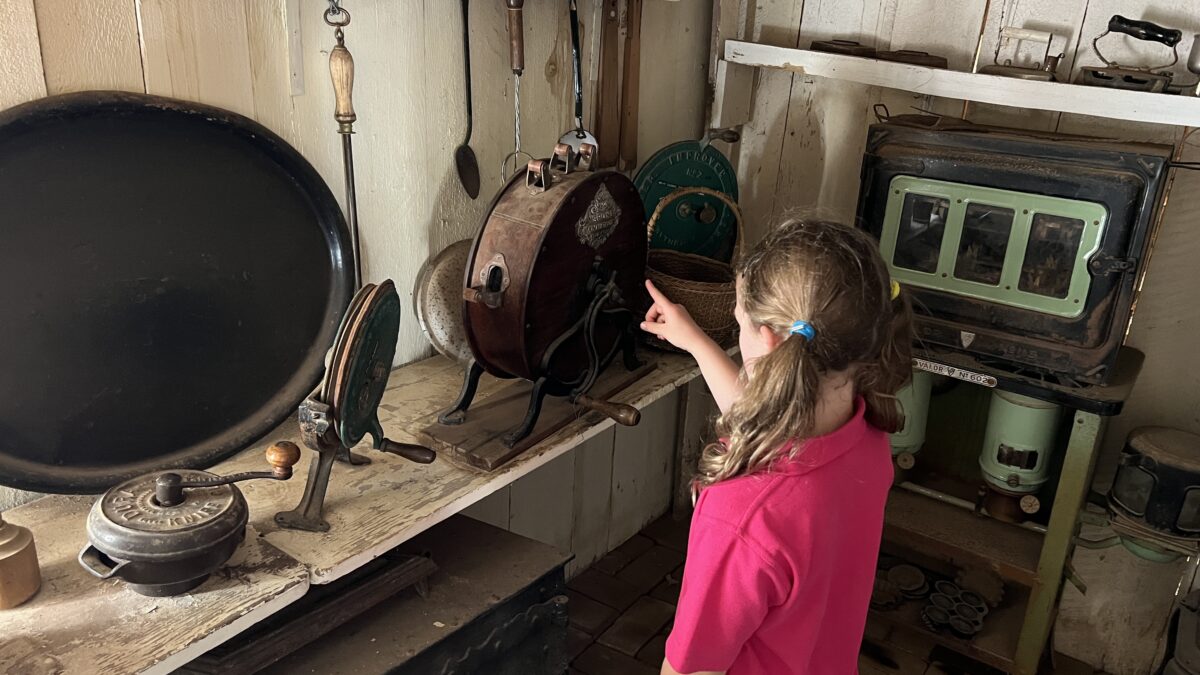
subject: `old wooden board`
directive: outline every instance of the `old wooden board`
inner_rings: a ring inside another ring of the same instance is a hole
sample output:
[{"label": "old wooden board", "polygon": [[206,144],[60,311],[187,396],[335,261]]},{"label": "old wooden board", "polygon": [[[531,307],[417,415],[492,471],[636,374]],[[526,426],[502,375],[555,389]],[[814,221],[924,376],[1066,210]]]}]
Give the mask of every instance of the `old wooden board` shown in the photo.
[{"label": "old wooden board", "polygon": [[[438,413],[428,416],[418,435],[420,441],[448,459],[463,462],[472,467],[490,471],[499,467],[573,421],[584,416],[597,423],[604,418],[598,413],[591,413],[562,397],[546,397],[536,424],[528,436],[510,447],[504,443],[504,436],[518,425],[525,415],[530,399],[532,383],[522,380],[511,382],[484,402],[469,408],[465,422],[459,425],[442,425],[437,420]],[[610,368],[598,378],[589,395],[600,400],[610,400],[652,371],[655,366],[651,362],[631,372],[618,367]]]},{"label": "old wooden board", "polygon": [[[586,417],[575,419],[495,472],[486,473],[440,459],[429,465],[417,465],[395,456],[372,451],[364,444],[356,449],[372,458],[371,466],[335,465],[327,494],[324,517],[332,526],[328,533],[314,533],[279,529],[273,522],[274,512],[293,509],[299,501],[309,468],[303,459],[290,482],[252,481],[242,484],[251,510],[251,522],[270,542],[309,567],[312,584],[329,583],[432,526],[506,486],[615,425],[611,420]],[[394,370],[381,407],[381,420],[389,438],[403,442],[419,442],[417,435],[429,415],[448,406],[457,394],[462,379],[462,370],[443,357],[435,357]],[[699,375],[694,361],[688,356],[646,353],[657,367],[625,390],[615,399],[642,409]],[[284,426],[286,434],[264,438],[259,444],[216,467],[217,473],[263,469],[262,452],[273,439],[295,436],[295,424]],[[480,384],[475,406],[481,405],[510,383],[485,375]]]},{"label": "old wooden board", "polygon": [[192,593],[170,598],[150,598],[133,593],[119,581],[101,581],[86,573],[75,558],[86,541],[83,521],[95,498],[88,496],[56,496],[39,500],[6,512],[5,519],[33,530],[43,577],[42,590],[27,604],[0,614],[0,672],[59,673],[167,673],[302,597],[309,586],[306,568],[248,530],[245,544],[231,557],[231,562]]}]

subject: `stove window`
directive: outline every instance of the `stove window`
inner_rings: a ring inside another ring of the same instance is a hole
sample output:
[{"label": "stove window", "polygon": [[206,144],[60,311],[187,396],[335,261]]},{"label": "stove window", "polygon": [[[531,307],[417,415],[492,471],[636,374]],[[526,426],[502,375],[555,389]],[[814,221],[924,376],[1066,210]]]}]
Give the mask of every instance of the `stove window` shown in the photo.
[{"label": "stove window", "polygon": [[1189,488],[1186,492],[1181,511],[1177,520],[1177,527],[1181,530],[1189,532],[1200,532],[1200,488]]},{"label": "stove window", "polygon": [[1085,224],[1082,220],[1040,213],[1036,213],[1033,217],[1025,256],[1021,270],[1019,285],[1020,290],[1054,298],[1066,298],[1070,289],[1071,280],[1084,231]]},{"label": "stove window", "polygon": [[965,210],[957,260],[954,272],[955,277],[966,280],[995,286],[999,286],[1014,216],[1014,210],[978,203],[970,203]]},{"label": "stove window", "polygon": [[1152,474],[1139,466],[1133,465],[1124,465],[1118,470],[1111,493],[1112,498],[1119,504],[1136,516],[1143,516],[1151,494],[1156,484],[1156,479]]},{"label": "stove window", "polygon": [[897,233],[897,240],[893,257],[893,264],[898,267],[931,274],[936,272],[950,204],[949,199],[910,193],[905,195],[902,214]]}]

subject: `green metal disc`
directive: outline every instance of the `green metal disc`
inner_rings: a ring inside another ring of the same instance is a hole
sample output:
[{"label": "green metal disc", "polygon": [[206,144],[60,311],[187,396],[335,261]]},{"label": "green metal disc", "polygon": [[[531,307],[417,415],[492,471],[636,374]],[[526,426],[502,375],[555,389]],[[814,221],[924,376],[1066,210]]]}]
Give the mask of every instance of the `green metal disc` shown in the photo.
[{"label": "green metal disc", "polygon": [[[705,187],[722,192],[736,203],[739,196],[735,172],[728,159],[712,145],[702,147],[698,141],[683,141],[666,146],[653,155],[639,170],[634,181],[642,199],[648,217],[666,195],[680,187]],[[703,256],[726,262],[731,261],[737,237],[736,218],[733,212],[717,199],[706,195],[689,195],[678,199],[669,205],[658,221],[650,243],[650,248],[664,248]]]},{"label": "green metal disc", "polygon": [[365,287],[360,293],[368,294],[354,312],[346,316],[345,338],[340,350],[334,355],[331,365],[338,380],[333,388],[333,405],[338,435],[346,447],[353,447],[368,433],[372,434],[375,448],[379,447],[384,437],[377,411],[387,385],[395,352],[401,313],[401,304],[393,283],[388,279],[375,287]]}]

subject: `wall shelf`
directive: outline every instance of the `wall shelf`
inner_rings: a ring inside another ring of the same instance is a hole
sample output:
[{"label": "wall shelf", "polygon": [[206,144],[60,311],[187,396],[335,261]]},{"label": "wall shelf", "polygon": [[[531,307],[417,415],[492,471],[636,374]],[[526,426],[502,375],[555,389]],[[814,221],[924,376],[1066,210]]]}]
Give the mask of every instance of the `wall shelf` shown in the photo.
[{"label": "wall shelf", "polygon": [[1139,122],[1191,126],[1200,126],[1200,97],[1119,90],[1054,82],[1033,81],[990,75],[929,68],[910,64],[730,40],[725,44],[725,61],[746,66],[781,69],[808,75],[908,91],[920,94],[999,105],[1080,114]]}]

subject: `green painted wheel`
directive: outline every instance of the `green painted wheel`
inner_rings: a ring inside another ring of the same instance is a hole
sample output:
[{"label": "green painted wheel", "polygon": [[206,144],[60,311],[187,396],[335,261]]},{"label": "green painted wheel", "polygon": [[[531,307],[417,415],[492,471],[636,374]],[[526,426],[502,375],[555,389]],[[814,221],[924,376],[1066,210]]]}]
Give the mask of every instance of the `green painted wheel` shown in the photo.
[{"label": "green painted wheel", "polygon": [[[652,213],[660,200],[679,187],[705,187],[725,193],[736,203],[738,196],[736,175],[728,159],[712,145],[703,146],[697,141],[683,141],[666,146],[654,154],[639,170],[634,181],[641,196],[647,214]],[[737,237],[736,217],[729,208],[712,196],[693,195],[677,200],[659,219],[650,242],[650,248],[668,249],[704,256],[727,263],[732,259]]]},{"label": "green painted wheel", "polygon": [[373,446],[378,449],[384,437],[377,411],[387,385],[395,352],[401,312],[400,300],[392,282],[388,279],[377,286],[366,286],[359,292],[363,297],[351,305],[356,311],[348,313],[344,321],[342,337],[330,362],[330,373],[332,377],[331,405],[339,437],[347,449],[353,447],[369,432],[373,438]]}]

